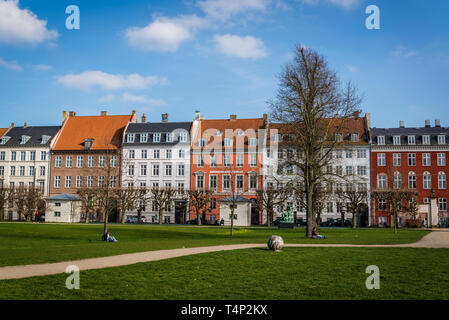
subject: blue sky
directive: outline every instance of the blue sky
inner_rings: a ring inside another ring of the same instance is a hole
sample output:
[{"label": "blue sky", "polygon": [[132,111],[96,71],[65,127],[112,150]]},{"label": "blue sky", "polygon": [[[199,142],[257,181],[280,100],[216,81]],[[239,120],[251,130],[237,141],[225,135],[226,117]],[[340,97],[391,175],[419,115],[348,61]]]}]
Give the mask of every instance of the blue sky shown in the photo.
[{"label": "blue sky", "polygon": [[[12,121],[21,126],[25,121],[32,125],[56,125],[60,123],[62,110],[74,110],[79,115],[99,114],[100,110],[108,110],[110,114],[127,114],[134,110],[146,114],[149,121],[159,121],[162,113],[169,112],[171,121],[191,121],[197,108],[207,118],[227,118],[231,113],[241,117],[259,117],[268,110],[267,101],[275,96],[281,66],[290,59],[294,45],[301,44],[315,49],[328,59],[330,65],[344,81],[352,80],[364,96],[363,111],[371,113],[373,127],[397,127],[400,120],[406,120],[406,126],[424,126],[424,120],[440,118],[444,127],[449,125],[449,1],[443,0],[201,0],[160,1],[148,0],[70,0],[0,0],[0,127],[7,127]],[[67,5],[77,5],[80,10],[81,30],[68,30],[65,26]],[[367,5],[377,5],[380,9],[380,30],[368,30],[365,26]]]}]

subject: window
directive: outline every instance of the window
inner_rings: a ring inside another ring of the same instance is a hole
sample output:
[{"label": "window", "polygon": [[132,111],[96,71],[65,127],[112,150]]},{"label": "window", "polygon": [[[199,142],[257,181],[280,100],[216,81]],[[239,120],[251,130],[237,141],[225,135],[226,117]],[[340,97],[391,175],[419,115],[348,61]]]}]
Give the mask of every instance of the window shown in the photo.
[{"label": "window", "polygon": [[240,190],[242,190],[244,187],[244,176],[242,175],[237,175],[236,178],[236,188]]},{"label": "window", "polygon": [[408,175],[408,187],[411,189],[415,189],[417,188],[417,184],[416,175],[414,172],[410,172]]},{"label": "window", "polygon": [[425,166],[430,166],[431,164],[431,158],[430,153],[423,153],[422,156],[422,165]]},{"label": "window", "polygon": [[113,168],[117,167],[117,156],[113,155],[115,156],[111,156],[110,163],[111,168]]},{"label": "window", "polygon": [[130,176],[134,176],[134,164],[129,164],[128,167],[128,175]]},{"label": "window", "polygon": [[46,167],[44,166],[40,166],[40,176],[45,176],[46,174]]},{"label": "window", "polygon": [[141,164],[140,167],[140,175],[142,176],[146,176],[147,174],[147,165],[145,164]]},{"label": "window", "polygon": [[384,153],[380,153],[377,155],[378,165],[379,166],[386,166],[386,160],[385,155]]},{"label": "window", "polygon": [[229,167],[230,165],[230,155],[224,155],[223,160],[223,164],[225,167]]},{"label": "window", "polygon": [[167,149],[166,152],[166,159],[172,159],[172,150],[171,149]]},{"label": "window", "polygon": [[92,176],[88,176],[87,179],[87,187],[93,187],[93,185],[94,177]]},{"label": "window", "polygon": [[160,142],[161,138],[161,134],[159,133],[154,133],[153,136],[153,142],[158,143]]},{"label": "window", "polygon": [[353,166],[346,166],[346,175],[353,175]]},{"label": "window", "polygon": [[438,177],[438,188],[441,189],[446,189],[447,186],[446,175],[444,172],[439,172]]},{"label": "window", "polygon": [[361,192],[367,192],[368,188],[366,183],[358,183],[358,191]]},{"label": "window", "polygon": [[203,138],[199,140],[199,146],[202,147],[206,147],[207,143],[207,140]]},{"label": "window", "polygon": [[178,167],[178,176],[184,176],[185,174],[185,165],[183,164],[179,164]]},{"label": "window", "polygon": [[135,134],[133,133],[129,133],[131,134],[127,134],[127,143],[134,143],[135,138]]},{"label": "window", "polygon": [[152,170],[152,175],[155,176],[159,176],[159,164],[154,164]]},{"label": "window", "polygon": [[197,167],[203,167],[204,165],[204,156],[202,155],[197,155]]},{"label": "window", "polygon": [[77,156],[77,167],[79,168],[83,167],[84,163],[84,156]]},{"label": "window", "polygon": [[252,146],[257,146],[258,142],[258,139],[256,138],[249,138],[249,145]]},{"label": "window", "polygon": [[110,180],[109,183],[111,188],[115,188],[116,186],[117,179],[116,176],[110,176]]},{"label": "window", "polygon": [[173,140],[173,134],[171,133],[166,133],[166,142],[172,142]]},{"label": "window", "polygon": [[0,166],[0,176],[2,176],[3,178],[5,171],[4,170],[4,166]]},{"label": "window", "polygon": [[160,150],[156,149],[154,150],[153,151],[153,158],[156,159],[160,159]]},{"label": "window", "polygon": [[439,210],[443,211],[447,211],[447,199],[445,198],[439,198],[439,202],[438,200],[439,206]]},{"label": "window", "polygon": [[165,167],[165,176],[172,176],[172,165],[170,164],[166,164]]},{"label": "window", "polygon": [[387,180],[385,175],[382,174],[377,176],[377,186],[379,189],[383,189],[387,187]]},{"label": "window", "polygon": [[408,154],[408,166],[416,166],[416,155],[417,154],[412,153]]},{"label": "window", "polygon": [[367,167],[365,166],[357,166],[357,174],[361,176],[366,176],[367,174]]},{"label": "window", "polygon": [[65,188],[71,188],[72,184],[72,177],[70,176],[66,176],[65,179]]},{"label": "window", "polygon": [[185,157],[185,150],[181,149],[179,149],[178,155],[179,159],[184,159]]},{"label": "window", "polygon": [[216,167],[217,165],[217,156],[215,155],[211,155],[210,158],[210,166],[212,167]]},{"label": "window", "polygon": [[[216,198],[211,198],[210,203],[210,209],[212,210],[217,208],[217,203]],[[215,222],[216,218],[216,216],[211,214],[210,219],[211,222]],[[212,216],[214,217],[212,220]]]},{"label": "window", "polygon": [[61,217],[61,212],[55,211],[54,214],[55,217]]},{"label": "window", "polygon": [[250,166],[253,167],[257,167],[257,156],[256,154],[252,154],[251,156],[250,154]]},{"label": "window", "polygon": [[396,145],[400,145],[401,143],[401,137],[399,136],[393,136],[393,144]]},{"label": "window", "polygon": [[35,175],[35,168],[34,166],[30,166],[29,169],[29,176],[34,177]]},{"label": "window", "polygon": [[232,138],[225,138],[224,141],[224,146],[227,147],[231,147],[232,145]]},{"label": "window", "polygon": [[94,167],[95,162],[94,160],[94,156],[88,156],[88,167],[90,168]]},{"label": "window", "polygon": [[105,185],[105,177],[103,176],[99,176],[98,179],[98,187],[103,188]]},{"label": "window", "polygon": [[179,133],[178,137],[178,141],[181,142],[187,142],[187,132],[182,132],[180,133]]},{"label": "window", "polygon": [[343,174],[343,167],[342,165],[338,165],[337,167],[336,165],[336,173],[338,176],[342,176]]},{"label": "window", "polygon": [[396,166],[401,166],[401,154],[399,153],[394,153],[393,156],[393,165]]},{"label": "window", "polygon": [[430,136],[428,135],[423,135],[422,138],[423,144],[426,145],[430,145]]},{"label": "window", "polygon": [[341,133],[337,133],[336,136],[336,142],[342,142],[343,140],[343,135]]},{"label": "window", "polygon": [[385,145],[385,136],[378,136],[377,139],[377,144],[380,145]]},{"label": "window", "polygon": [[353,155],[353,154],[352,150],[347,150],[346,153],[346,157],[347,159],[351,159]]},{"label": "window", "polygon": [[283,159],[284,157],[284,150],[280,149],[278,151],[278,159]]},{"label": "window", "polygon": [[73,157],[71,156],[67,156],[66,159],[66,166],[67,168],[71,168],[72,166],[73,161]]},{"label": "window", "polygon": [[446,139],[445,135],[439,135],[438,138],[438,144],[445,144]]},{"label": "window", "polygon": [[36,152],[35,151],[31,151],[30,154],[30,161],[35,161],[36,159]]},{"label": "window", "polygon": [[413,135],[409,135],[408,138],[408,144],[411,145],[415,145],[415,136]]},{"label": "window", "polygon": [[15,171],[16,167],[15,166],[11,166],[10,169],[10,176],[15,176],[15,175],[16,169]]},{"label": "window", "polygon": [[228,175],[223,175],[223,190],[229,190],[231,185],[231,177]]},{"label": "window", "polygon": [[12,151],[11,154],[11,161],[16,161],[16,157],[17,155],[15,151]]},{"label": "window", "polygon": [[46,161],[46,157],[47,153],[45,151],[41,151],[41,161]]},{"label": "window", "polygon": [[244,155],[242,154],[237,154],[236,159],[236,165],[239,167],[243,167],[244,163]]},{"label": "window", "polygon": [[445,153],[438,153],[437,156],[437,162],[438,166],[445,166],[446,164],[446,160]]},{"label": "window", "polygon": [[351,136],[351,141],[353,142],[357,142],[359,141],[359,137],[358,133],[352,133]]},{"label": "window", "polygon": [[105,156],[99,156],[99,167],[105,167]]},{"label": "window", "polygon": [[367,153],[366,149],[358,149],[357,152],[357,158],[362,159],[362,158],[366,158],[367,157]]},{"label": "window", "polygon": [[197,175],[196,178],[196,187],[197,189],[201,189],[204,188],[204,175]]},{"label": "window", "polygon": [[20,152],[20,160],[22,161],[26,161],[26,152]]},{"label": "window", "polygon": [[61,177],[59,176],[55,176],[54,185],[55,188],[60,188],[61,182]]},{"label": "window", "polygon": [[256,190],[257,188],[258,183],[258,179],[257,175],[253,174],[252,173],[249,177],[249,188],[252,190]]},{"label": "window", "polygon": [[209,187],[214,190],[218,189],[217,188],[217,176],[215,175],[211,175],[209,178]]},{"label": "window", "polygon": [[146,143],[148,140],[148,134],[146,133],[141,133],[140,136],[140,142],[142,143]]},{"label": "window", "polygon": [[148,150],[145,149],[141,150],[141,159],[147,159],[147,151]]},{"label": "window", "polygon": [[382,199],[379,199],[378,202],[378,210],[385,211],[387,207],[386,204],[386,200]]},{"label": "window", "polygon": [[3,151],[1,152],[0,153],[0,161],[5,161],[5,152]]},{"label": "window", "polygon": [[19,171],[19,175],[21,176],[25,176],[25,166],[20,166]]},{"label": "window", "polygon": [[55,159],[55,166],[56,168],[60,168],[62,163],[62,157],[60,156],[56,156]]},{"label": "window", "polygon": [[400,189],[402,186],[402,176],[399,172],[395,172],[394,174],[394,178],[393,185],[395,189]]},{"label": "window", "polygon": [[83,177],[81,176],[77,176],[76,179],[76,186],[77,188],[81,188],[83,184]]}]

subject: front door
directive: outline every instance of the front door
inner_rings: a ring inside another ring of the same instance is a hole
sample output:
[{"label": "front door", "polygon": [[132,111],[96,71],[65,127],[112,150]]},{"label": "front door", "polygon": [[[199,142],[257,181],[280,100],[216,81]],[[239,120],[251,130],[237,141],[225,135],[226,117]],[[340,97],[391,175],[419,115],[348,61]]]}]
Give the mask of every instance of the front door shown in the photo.
[{"label": "front door", "polygon": [[185,222],[186,203],[186,201],[176,201],[175,204],[175,224],[184,224]]},{"label": "front door", "polygon": [[251,225],[258,225],[260,224],[260,220],[259,217],[260,217],[259,213],[259,209],[257,205],[257,203],[255,199],[251,199]]}]

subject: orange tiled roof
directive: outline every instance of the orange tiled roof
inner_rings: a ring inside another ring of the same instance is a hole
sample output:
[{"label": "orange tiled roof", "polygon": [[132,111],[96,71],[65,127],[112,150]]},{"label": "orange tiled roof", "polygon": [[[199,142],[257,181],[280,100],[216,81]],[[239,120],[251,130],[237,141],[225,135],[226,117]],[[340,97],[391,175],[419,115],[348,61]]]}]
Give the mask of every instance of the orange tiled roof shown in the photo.
[{"label": "orange tiled roof", "polygon": [[8,130],[8,128],[0,128],[0,139]]},{"label": "orange tiled roof", "polygon": [[90,150],[115,150],[120,147],[124,130],[133,117],[132,115],[114,115],[112,116],[72,116],[67,119],[61,130],[61,133],[53,149],[54,150],[69,150],[73,151],[80,150],[84,150],[84,145],[85,139],[93,139],[94,142]]}]

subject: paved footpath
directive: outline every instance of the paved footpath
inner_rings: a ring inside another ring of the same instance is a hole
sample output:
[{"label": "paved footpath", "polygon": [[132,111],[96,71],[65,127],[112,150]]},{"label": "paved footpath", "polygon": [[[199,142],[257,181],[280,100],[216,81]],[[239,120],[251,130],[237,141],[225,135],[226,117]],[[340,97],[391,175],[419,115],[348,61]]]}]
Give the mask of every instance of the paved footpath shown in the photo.
[{"label": "paved footpath", "polygon": [[[67,267],[73,265],[77,266],[80,270],[88,270],[122,266],[145,262],[156,261],[185,256],[203,253],[253,248],[263,248],[267,245],[262,243],[260,244],[241,244],[188,248],[163,250],[133,253],[99,258],[93,258],[55,263],[15,266],[0,267],[0,280],[11,279],[19,279],[37,276],[41,276],[59,274],[65,272]],[[428,234],[419,241],[415,243],[392,245],[366,245],[344,244],[327,244],[323,243],[317,244],[286,244],[285,247],[350,247],[389,248],[449,248],[449,230],[437,230]]]}]

